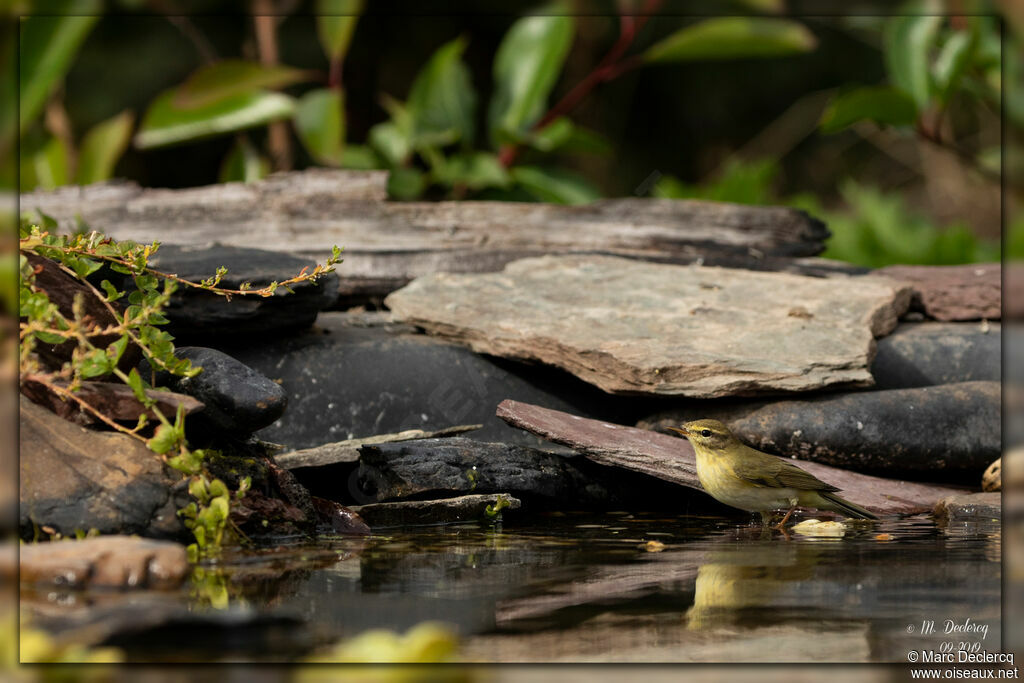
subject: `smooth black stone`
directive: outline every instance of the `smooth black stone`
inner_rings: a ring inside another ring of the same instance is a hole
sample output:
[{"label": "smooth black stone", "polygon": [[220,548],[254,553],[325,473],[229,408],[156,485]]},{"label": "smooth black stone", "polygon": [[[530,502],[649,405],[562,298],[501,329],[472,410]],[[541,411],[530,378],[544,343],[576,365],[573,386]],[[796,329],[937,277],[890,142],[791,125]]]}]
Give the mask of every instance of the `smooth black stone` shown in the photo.
[{"label": "smooth black stone", "polygon": [[[271,298],[253,295],[233,297],[229,302],[224,297],[191,287],[179,286],[164,312],[170,321],[166,329],[179,340],[193,343],[215,339],[240,338],[291,331],[308,327],[314,322],[319,311],[331,307],[337,296],[337,274],[329,273],[313,284],[306,282],[291,286],[293,294],[280,287]],[[257,249],[213,245],[201,246],[162,245],[149,263],[157,270],[174,274],[196,283],[214,276],[218,268],[224,266],[229,270],[219,284],[222,288],[237,289],[247,282],[255,289],[295,277],[307,266],[311,269],[317,264],[313,261],[287,254]]]},{"label": "smooth black stone", "polygon": [[[282,387],[253,368],[218,350],[204,347],[180,347],[175,350],[176,357],[190,359],[194,365],[204,370],[193,378],[184,378],[157,372],[157,384],[193,396],[205,404],[204,411],[192,419],[209,422],[233,436],[248,435],[274,422],[284,413],[288,400]],[[144,362],[142,372],[144,377],[148,377],[149,367]]]},{"label": "smooth black stone", "polygon": [[999,323],[989,324],[986,332],[980,323],[930,323],[903,323],[891,334],[879,340],[877,354],[871,369],[878,389],[908,388],[971,381],[999,381],[1001,377],[1001,337]]},{"label": "smooth black stone", "polygon": [[358,479],[361,492],[379,502],[412,499],[425,499],[469,494],[508,493],[518,498],[533,500],[544,499],[571,505],[591,506],[611,502],[611,496],[605,487],[582,472],[569,458],[527,447],[498,443],[487,443],[464,438],[444,438],[374,445],[361,447]]},{"label": "smooth black stone", "polygon": [[610,396],[566,373],[544,366],[533,366],[479,355],[461,346],[416,333],[410,326],[388,322],[387,316],[330,312],[321,314],[316,327],[300,335],[223,348],[244,363],[281,382],[288,396],[288,410],[276,423],[260,431],[259,438],[297,450],[337,441],[411,429],[436,430],[459,424],[484,424],[473,436],[483,440],[539,446],[546,443],[539,438],[508,426],[494,415],[498,403],[508,398],[609,421],[631,422],[653,410],[643,399]]},{"label": "smooth black stone", "polygon": [[838,467],[885,476],[960,483],[976,487],[982,473],[1001,453],[1001,386],[999,382],[966,382],[926,387],[845,393],[798,401],[786,400],[770,402],[690,404],[654,415],[639,424],[645,428],[662,429],[702,417],[723,420],[741,440],[753,447],[772,454],[824,463]]}]

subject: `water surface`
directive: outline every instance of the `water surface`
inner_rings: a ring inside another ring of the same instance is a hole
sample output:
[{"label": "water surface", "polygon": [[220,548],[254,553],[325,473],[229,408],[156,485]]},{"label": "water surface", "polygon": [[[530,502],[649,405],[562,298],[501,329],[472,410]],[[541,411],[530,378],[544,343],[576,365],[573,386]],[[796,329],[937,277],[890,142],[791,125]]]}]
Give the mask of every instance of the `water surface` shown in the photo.
[{"label": "water surface", "polygon": [[[614,512],[510,517],[498,525],[479,523],[383,530],[366,539],[282,539],[273,546],[233,552],[200,568],[180,593],[127,596],[41,593],[32,599],[73,635],[100,622],[122,621],[104,641],[123,647],[131,660],[187,661],[216,659],[282,661],[374,627],[403,631],[427,619],[448,623],[460,635],[462,656],[469,661],[796,662],[906,662],[909,650],[938,649],[945,640],[958,647],[1000,650],[1000,529],[997,521],[937,528],[927,515],[850,525],[842,538],[810,537],[795,533],[767,532],[734,519]],[[926,622],[934,622],[935,633],[925,634]],[[133,625],[141,612],[151,617]]]}]

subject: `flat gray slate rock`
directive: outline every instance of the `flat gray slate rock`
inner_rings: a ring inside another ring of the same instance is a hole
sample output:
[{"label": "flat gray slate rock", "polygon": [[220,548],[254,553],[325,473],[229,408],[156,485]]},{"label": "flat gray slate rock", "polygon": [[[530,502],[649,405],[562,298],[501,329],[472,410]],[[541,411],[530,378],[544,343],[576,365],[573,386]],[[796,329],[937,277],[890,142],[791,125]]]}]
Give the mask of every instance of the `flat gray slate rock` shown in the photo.
[{"label": "flat gray slate rock", "polygon": [[875,352],[875,337],[889,333],[909,304],[911,291],[906,285],[873,278],[822,278],[711,267],[665,265],[607,256],[552,256],[515,261],[498,274],[428,274],[389,296],[385,302],[396,317],[442,337],[463,343],[480,353],[552,363],[611,393],[678,395],[703,398],[771,392],[816,390],[828,385],[871,385],[873,381],[869,368]]},{"label": "flat gray slate rock", "polygon": [[[553,442],[569,446],[591,460],[603,465],[629,469],[695,489],[703,491],[696,473],[696,463],[693,448],[685,439],[662,433],[599,421],[519,402],[507,400],[498,405],[497,415],[512,425],[539,435]],[[881,478],[848,471],[813,462],[798,461],[801,468],[840,489],[843,496],[879,514],[905,514],[929,511],[940,498],[965,493],[965,489]]]}]

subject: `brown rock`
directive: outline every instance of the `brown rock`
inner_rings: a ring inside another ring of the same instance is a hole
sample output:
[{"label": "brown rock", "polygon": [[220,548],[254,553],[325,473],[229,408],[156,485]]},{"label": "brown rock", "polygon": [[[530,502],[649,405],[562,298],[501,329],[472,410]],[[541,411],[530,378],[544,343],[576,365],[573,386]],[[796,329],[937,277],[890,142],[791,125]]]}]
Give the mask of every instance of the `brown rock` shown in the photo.
[{"label": "brown rock", "polygon": [[385,299],[396,317],[486,354],[551,363],[609,392],[712,397],[784,391],[807,391],[838,384],[869,385],[874,381],[868,369],[875,351],[874,337],[890,332],[909,303],[910,289],[875,279],[824,278],[711,267],[665,265],[604,256],[565,256],[526,259],[509,264],[502,273],[463,275],[441,273],[422,277]]},{"label": "brown rock", "polygon": [[[510,424],[530,431],[556,443],[567,445],[599,464],[626,468],[702,491],[696,472],[695,454],[687,440],[660,433],[597,421],[514,401],[503,401],[498,408],[497,415]],[[961,489],[880,478],[847,471],[817,463],[800,461],[800,467],[823,480],[840,488],[843,496],[874,512],[882,514],[905,514],[929,510],[942,497],[962,493]]]},{"label": "brown rock", "polygon": [[869,277],[880,276],[890,280],[901,280],[910,283],[914,290],[912,308],[920,310],[930,317],[940,321],[997,320],[1001,318],[1001,264],[968,264],[951,266],[890,266],[874,271]]},{"label": "brown rock", "polygon": [[185,530],[176,513],[188,500],[180,475],[162,463],[159,457],[138,441],[122,434],[97,432],[75,425],[24,399],[20,406],[20,502],[19,527],[22,538],[32,538],[36,528],[46,526],[66,536],[94,528],[102,534],[137,534],[154,537],[173,538],[182,536]]},{"label": "brown rock", "polygon": [[19,568],[21,583],[42,583],[74,588],[92,587],[115,588],[171,588],[180,584],[189,570],[185,547],[176,543],[143,539],[125,536],[107,536],[74,541],[70,540],[47,543],[24,544],[20,550]]}]

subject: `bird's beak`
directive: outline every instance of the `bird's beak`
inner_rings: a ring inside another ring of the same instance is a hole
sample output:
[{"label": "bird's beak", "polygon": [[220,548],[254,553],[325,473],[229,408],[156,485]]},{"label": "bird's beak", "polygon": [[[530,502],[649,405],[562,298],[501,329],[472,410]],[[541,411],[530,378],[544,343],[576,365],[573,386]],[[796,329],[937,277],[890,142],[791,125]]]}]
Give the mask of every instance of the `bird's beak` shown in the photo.
[{"label": "bird's beak", "polygon": [[667,427],[668,430],[676,432],[685,437],[687,437],[691,434],[684,428]]}]

